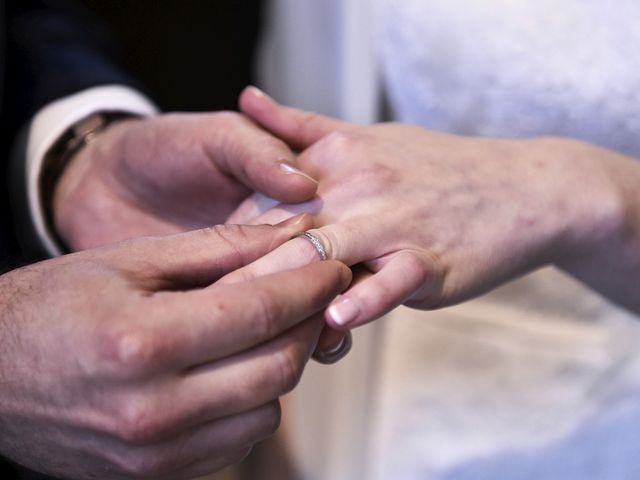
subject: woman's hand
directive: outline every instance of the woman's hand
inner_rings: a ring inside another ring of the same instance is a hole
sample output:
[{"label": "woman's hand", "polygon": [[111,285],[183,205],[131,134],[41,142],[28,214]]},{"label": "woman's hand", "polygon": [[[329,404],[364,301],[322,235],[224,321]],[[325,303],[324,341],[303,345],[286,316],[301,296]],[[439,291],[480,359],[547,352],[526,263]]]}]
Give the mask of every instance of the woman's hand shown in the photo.
[{"label": "woman's hand", "polygon": [[[639,285],[638,228],[640,224],[636,190],[640,182],[639,166],[630,159],[577,142],[559,139],[505,140],[452,136],[402,124],[380,124],[366,128],[280,106],[251,87],[242,94],[240,108],[259,124],[302,152],[298,159],[300,167],[320,181],[317,199],[300,205],[279,205],[253,221],[272,222],[303,210],[317,214],[322,227],[313,231],[328,249],[329,257],[353,265],[362,263],[369,270],[327,310],[328,324],[341,329],[354,327],[378,317],[402,303],[419,308],[435,308],[450,305],[478,295],[542,265],[556,263],[617,300],[640,311],[638,296],[628,283]],[[262,196],[253,196],[230,219],[245,221],[257,216],[267,202]],[[603,245],[618,251],[619,257],[596,254]],[[282,263],[288,262],[287,245],[266,257],[282,256]],[[621,234],[635,225],[635,237]]]}]

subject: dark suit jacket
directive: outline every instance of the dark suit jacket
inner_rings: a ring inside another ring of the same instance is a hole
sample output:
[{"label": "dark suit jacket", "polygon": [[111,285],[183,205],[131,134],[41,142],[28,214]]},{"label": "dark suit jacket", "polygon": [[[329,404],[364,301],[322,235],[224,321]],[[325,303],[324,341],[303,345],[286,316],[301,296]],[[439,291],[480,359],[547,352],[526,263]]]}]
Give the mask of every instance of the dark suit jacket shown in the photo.
[{"label": "dark suit jacket", "polygon": [[[6,271],[27,260],[21,256],[13,226],[8,192],[9,172],[9,151],[19,129],[23,127],[37,110],[49,102],[84,89],[103,84],[132,84],[131,80],[114,64],[114,47],[111,36],[89,13],[70,3],[52,0],[0,0],[0,114],[2,119],[0,161],[0,270]],[[0,479],[26,479],[47,478],[13,466],[0,458]]]},{"label": "dark suit jacket", "polygon": [[84,89],[103,84],[133,84],[132,80],[119,69],[115,61],[116,51],[112,36],[88,11],[71,2],[56,0],[0,0],[0,113],[2,118],[0,173],[0,269],[6,270],[22,261],[12,226],[7,184],[9,180],[9,152],[18,130],[24,126],[35,112],[49,102]]}]

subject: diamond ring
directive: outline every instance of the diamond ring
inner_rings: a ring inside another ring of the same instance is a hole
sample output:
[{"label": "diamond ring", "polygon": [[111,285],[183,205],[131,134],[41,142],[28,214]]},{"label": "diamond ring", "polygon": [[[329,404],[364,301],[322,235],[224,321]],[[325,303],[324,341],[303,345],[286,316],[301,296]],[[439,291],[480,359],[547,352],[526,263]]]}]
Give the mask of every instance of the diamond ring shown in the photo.
[{"label": "diamond ring", "polygon": [[303,237],[307,239],[313,245],[320,257],[322,261],[327,260],[327,255],[326,250],[321,241],[314,235],[307,231],[304,231],[294,236],[293,238]]}]

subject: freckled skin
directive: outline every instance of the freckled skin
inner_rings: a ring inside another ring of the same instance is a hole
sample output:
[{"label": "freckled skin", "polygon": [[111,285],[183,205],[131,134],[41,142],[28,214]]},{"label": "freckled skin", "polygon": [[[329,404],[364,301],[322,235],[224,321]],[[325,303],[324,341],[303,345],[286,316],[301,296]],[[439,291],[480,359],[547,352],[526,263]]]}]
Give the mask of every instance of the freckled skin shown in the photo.
[{"label": "freckled skin", "polygon": [[[350,265],[365,265],[372,275],[340,297],[350,300],[357,317],[349,326],[360,326],[402,303],[419,308],[438,308],[471,298],[543,265],[556,265],[625,307],[640,312],[640,297],[634,285],[640,285],[640,161],[581,142],[559,138],[540,138],[519,140],[465,137],[441,133],[414,126],[394,123],[359,126],[281,106],[269,98],[244,91],[240,99],[241,111],[301,152],[298,162],[321,182],[317,193],[323,203],[318,215],[319,227],[314,232],[337,258]],[[233,220],[260,222],[275,221],[308,208],[309,204],[281,205],[253,219],[232,216]],[[329,324],[340,329],[328,313]],[[259,194],[246,202],[258,203]]]}]

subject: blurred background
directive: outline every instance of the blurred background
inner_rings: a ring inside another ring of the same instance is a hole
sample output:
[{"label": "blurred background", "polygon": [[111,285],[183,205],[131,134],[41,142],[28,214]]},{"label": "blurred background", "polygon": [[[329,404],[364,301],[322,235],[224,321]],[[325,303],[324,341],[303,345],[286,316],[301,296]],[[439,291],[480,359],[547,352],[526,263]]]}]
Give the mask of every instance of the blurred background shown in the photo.
[{"label": "blurred background", "polygon": [[121,42],[123,64],[134,77],[143,83],[152,99],[164,110],[186,110],[190,111],[235,109],[238,95],[243,87],[252,81],[251,69],[253,48],[259,31],[259,21],[262,1],[258,0],[244,0],[240,2],[231,0],[138,0],[134,2],[123,0],[83,0],[87,7],[99,15],[118,36]]}]

